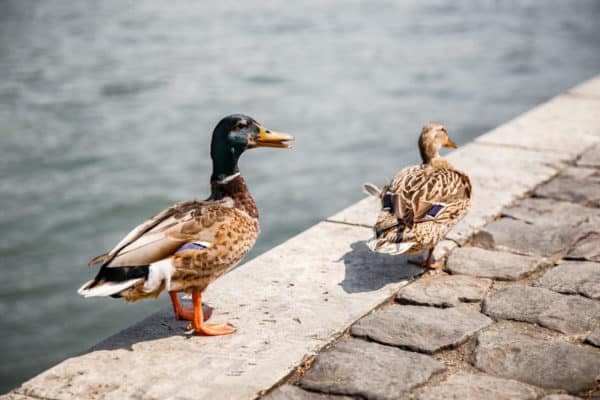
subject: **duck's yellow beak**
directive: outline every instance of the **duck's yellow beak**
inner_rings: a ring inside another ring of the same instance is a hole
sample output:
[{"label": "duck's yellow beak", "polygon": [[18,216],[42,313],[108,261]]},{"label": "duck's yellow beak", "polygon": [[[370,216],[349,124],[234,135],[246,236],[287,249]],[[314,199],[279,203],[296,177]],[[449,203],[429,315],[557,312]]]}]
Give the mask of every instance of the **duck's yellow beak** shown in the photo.
[{"label": "duck's yellow beak", "polygon": [[263,126],[258,125],[259,131],[254,144],[257,147],[263,147],[286,148],[290,148],[291,146],[285,142],[289,141],[293,141],[295,139],[292,135],[285,133],[268,130],[263,127]]},{"label": "duck's yellow beak", "polygon": [[449,139],[451,138],[447,138],[443,145],[445,147],[454,148],[458,148],[458,145],[453,142],[453,141]]}]

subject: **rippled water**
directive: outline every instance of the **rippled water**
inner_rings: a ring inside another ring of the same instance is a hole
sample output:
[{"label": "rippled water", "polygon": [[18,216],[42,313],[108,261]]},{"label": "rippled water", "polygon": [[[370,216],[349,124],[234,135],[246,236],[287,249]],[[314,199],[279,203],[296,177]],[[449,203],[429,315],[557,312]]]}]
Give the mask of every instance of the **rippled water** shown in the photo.
[{"label": "rippled water", "polygon": [[361,197],[360,184],[365,180],[381,182],[401,166],[417,160],[416,137],[422,125],[430,119],[445,122],[454,141],[462,143],[600,71],[600,3],[596,1],[404,1],[304,1],[302,7],[291,7],[289,2],[107,1],[42,1],[1,0],[0,5],[0,279],[1,342],[0,391],[5,391],[53,364],[76,353],[167,304],[166,298],[129,305],[110,299],[83,300],[75,289],[94,273],[85,266],[88,259],[112,246],[129,228],[177,200],[207,197],[210,168],[208,145],[213,126],[225,114],[244,111],[271,128],[295,133],[298,140],[292,152],[260,148],[243,155],[240,166],[260,207],[263,230],[252,256],[259,254]]}]

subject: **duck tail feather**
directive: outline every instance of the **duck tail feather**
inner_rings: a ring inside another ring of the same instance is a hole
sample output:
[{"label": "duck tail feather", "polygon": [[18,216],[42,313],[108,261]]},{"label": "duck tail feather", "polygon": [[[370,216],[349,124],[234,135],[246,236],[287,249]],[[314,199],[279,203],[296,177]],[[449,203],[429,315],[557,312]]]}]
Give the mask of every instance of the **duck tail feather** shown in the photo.
[{"label": "duck tail feather", "polygon": [[79,294],[87,298],[89,297],[108,296],[114,296],[125,290],[130,288],[139,282],[143,280],[143,278],[135,278],[127,281],[119,282],[102,281],[98,283],[93,280],[86,282],[78,291]]},{"label": "duck tail feather", "polygon": [[378,197],[380,196],[381,190],[374,184],[369,182],[365,182],[363,185],[363,190],[366,194],[371,196]]},{"label": "duck tail feather", "polygon": [[88,262],[88,266],[92,266],[100,263],[104,264],[105,262],[109,257],[108,253],[100,255],[96,257],[95,257]]},{"label": "duck tail feather", "polygon": [[94,279],[85,283],[77,292],[84,297],[107,296],[113,296],[123,291],[148,278],[149,270],[148,264],[143,266],[119,267],[112,268],[103,266]]}]

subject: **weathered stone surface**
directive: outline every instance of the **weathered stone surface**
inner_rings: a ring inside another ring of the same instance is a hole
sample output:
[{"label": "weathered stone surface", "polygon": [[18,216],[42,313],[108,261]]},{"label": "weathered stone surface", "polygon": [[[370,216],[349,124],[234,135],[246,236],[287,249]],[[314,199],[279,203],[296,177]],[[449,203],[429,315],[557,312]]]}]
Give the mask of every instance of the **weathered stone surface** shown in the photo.
[{"label": "weathered stone surface", "polygon": [[551,394],[553,395],[548,395],[541,398],[540,400],[580,400],[580,398],[578,397],[573,396],[565,394]]},{"label": "weathered stone surface", "polygon": [[392,296],[413,276],[423,270],[418,267],[403,265],[397,257],[373,254],[363,242],[370,233],[371,229],[324,222],[316,225],[288,241],[227,274],[208,287],[203,298],[216,306],[211,323],[231,322],[238,329],[235,334],[221,337],[186,337],[184,333],[187,322],[175,320],[170,310],[156,314],[100,344],[94,351],[69,359],[27,382],[17,390],[33,397],[67,399],[120,399],[136,397],[157,398],[222,398],[249,399],[287,376],[304,357],[319,350],[366,313]]},{"label": "weathered stone surface", "polygon": [[598,326],[587,336],[586,341],[587,342],[596,346],[600,347],[600,326]]},{"label": "weathered stone surface", "polygon": [[600,299],[600,263],[586,262],[567,262],[551,269],[535,282],[534,285],[547,288],[557,292],[569,294],[578,294],[595,299]]},{"label": "weathered stone surface", "polygon": [[444,258],[451,252],[458,247],[457,243],[451,240],[444,239],[437,243],[434,249],[433,256],[436,260],[440,260]]},{"label": "weathered stone surface", "polygon": [[441,399],[468,400],[521,400],[536,399],[544,392],[540,389],[530,385],[512,380],[500,378],[482,374],[472,374],[463,372],[459,372],[451,376],[443,382],[438,385],[424,389],[420,394],[410,398],[416,400],[437,400]]},{"label": "weathered stone surface", "polygon": [[[505,188],[509,193],[519,194],[519,189],[532,188],[532,184],[538,184],[552,177],[573,157],[555,152],[548,154],[537,151],[514,147],[491,146],[477,140],[463,146],[452,152],[446,157],[455,167],[468,173],[476,189],[487,190]],[[479,190],[473,190],[475,196]]]},{"label": "weathered stone surface", "polygon": [[495,247],[492,235],[487,232],[483,231],[479,231],[471,237],[470,244],[472,247],[476,247],[488,250],[494,250]]},{"label": "weathered stone surface", "polygon": [[478,231],[505,207],[509,205],[539,184],[552,177],[564,166],[563,162],[570,160],[570,156],[554,152],[550,155],[524,149],[484,145],[475,142],[466,145],[449,154],[447,158],[453,165],[469,174],[473,188],[473,202],[466,216],[448,233],[447,238],[462,244],[474,233]]},{"label": "weathered stone surface", "polygon": [[600,373],[600,352],[590,347],[583,348],[554,339],[535,338],[532,334],[527,334],[514,323],[498,323],[479,335],[475,352],[475,366],[486,373],[498,376],[517,380],[544,388],[561,389],[571,392],[578,392],[595,387],[597,378]]},{"label": "weathered stone surface", "polygon": [[306,391],[297,386],[291,385],[284,385],[277,388],[264,398],[266,400],[352,400],[352,397],[326,394]]},{"label": "weathered stone surface", "polygon": [[576,242],[567,254],[567,257],[572,259],[593,261],[600,262],[600,232],[597,231],[600,229],[600,218],[594,218],[589,223],[583,224],[576,228],[576,237],[578,238]]},{"label": "weathered stone surface", "polygon": [[595,216],[600,216],[600,210],[595,209],[569,202],[546,198],[527,198],[520,201],[515,205],[504,210],[502,214],[535,225],[540,225],[553,227],[572,228],[583,223],[591,218]]},{"label": "weathered stone surface", "polygon": [[462,307],[444,309],[424,306],[401,306],[390,306],[366,316],[351,327],[352,336],[367,337],[378,342],[402,347],[427,353],[431,353],[444,348],[453,347],[465,341],[476,332],[494,322],[479,312]]},{"label": "weathered stone surface", "polygon": [[534,192],[538,196],[562,200],[581,204],[588,207],[596,207],[600,206],[600,170],[591,168],[571,167],[565,170],[560,176],[543,185]]},{"label": "weathered stone surface", "polygon": [[445,307],[455,306],[463,302],[476,302],[482,300],[491,284],[491,279],[471,277],[473,276],[438,274],[440,275],[426,276],[419,279],[402,288],[397,295],[397,300],[402,303],[429,305]]},{"label": "weathered stone surface", "polygon": [[530,224],[510,218],[503,218],[485,227],[485,231],[492,235],[497,250],[509,251],[521,254],[548,257],[559,257],[566,253],[576,239],[573,234],[569,229],[559,226],[550,226]]},{"label": "weathered stone surface", "polygon": [[330,349],[319,355],[311,368],[299,382],[302,387],[327,393],[332,393],[359,396],[370,399],[396,399],[404,392],[427,381],[431,375],[444,370],[444,366],[429,356],[424,355],[357,339],[347,339],[339,342]]},{"label": "weathered stone surface", "polygon": [[600,210],[569,202],[545,198],[528,198],[511,207],[504,211],[503,215],[510,217],[496,222],[485,228],[491,235],[496,248],[527,254],[543,254],[559,258],[559,256],[568,256],[568,258],[596,261],[600,261]]},{"label": "weathered stone surface", "polygon": [[600,168],[600,145],[596,145],[582,155],[580,159],[577,161],[577,165],[583,167],[596,168]]},{"label": "weathered stone surface", "polygon": [[332,222],[338,222],[369,227],[371,227],[375,224],[381,208],[381,201],[377,198],[373,196],[368,196],[362,200],[348,207],[326,219]]},{"label": "weathered stone surface", "polygon": [[600,97],[600,77],[594,77],[574,87],[567,92],[578,95]]},{"label": "weathered stone surface", "polygon": [[454,274],[460,274],[504,280],[518,280],[532,273],[544,265],[547,261],[540,258],[514,254],[505,252],[487,250],[474,247],[465,247],[457,249],[450,254],[445,267],[446,270]]},{"label": "weathered stone surface", "polygon": [[597,142],[597,138],[600,134],[598,110],[598,99],[578,96],[562,95],[550,100],[485,134],[476,139],[476,143],[500,144],[510,146],[516,146],[538,150],[545,156],[549,156],[551,161],[558,154],[573,156],[579,155],[590,146]]},{"label": "weathered stone surface", "polygon": [[484,300],[482,310],[485,314],[497,319],[507,319],[534,323],[561,332],[571,334],[580,334],[588,332],[600,322],[600,303],[577,295],[563,295],[544,288],[515,285],[490,294]]},{"label": "weathered stone surface", "polygon": [[0,400],[39,400],[39,398],[30,397],[28,396],[16,393],[8,393],[4,395],[0,395]]}]

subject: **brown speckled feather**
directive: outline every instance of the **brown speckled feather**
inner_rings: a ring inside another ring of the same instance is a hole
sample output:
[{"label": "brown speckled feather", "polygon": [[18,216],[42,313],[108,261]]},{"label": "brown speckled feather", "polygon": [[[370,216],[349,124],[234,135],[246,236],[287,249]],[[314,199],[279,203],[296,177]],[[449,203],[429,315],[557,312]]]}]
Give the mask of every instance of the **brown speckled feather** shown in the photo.
[{"label": "brown speckled feather", "polygon": [[[415,254],[434,247],[466,213],[470,205],[472,192],[471,184],[467,175],[455,169],[446,161],[439,159],[439,162],[407,167],[398,173],[389,185],[382,190],[382,198],[387,190],[392,193],[392,202],[393,206],[391,210],[382,209],[375,227],[376,243],[373,248],[377,250],[387,246],[390,252],[398,251],[404,254]],[[395,246],[399,244],[407,244],[404,248]]]},{"label": "brown speckled feather", "polygon": [[[112,268],[147,265],[166,258],[171,257],[175,270],[171,278],[170,290],[179,291],[204,290],[208,284],[237,264],[252,248],[260,232],[258,217],[255,204],[247,189],[243,177],[239,176],[227,183],[213,188],[213,194],[208,201],[188,201],[176,204],[134,229],[110,252],[93,260],[102,260],[105,266]],[[153,292],[143,290],[144,282],[142,281],[133,287],[120,293],[121,297],[128,301],[135,301],[142,298],[155,297],[163,290],[164,286]],[[188,250],[176,252],[184,243],[202,242],[206,247],[202,250]]]}]

